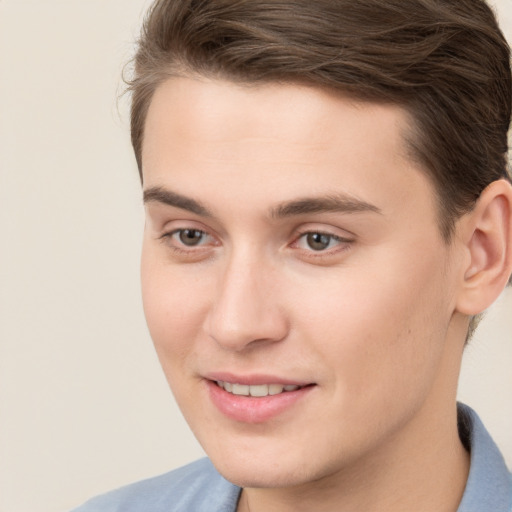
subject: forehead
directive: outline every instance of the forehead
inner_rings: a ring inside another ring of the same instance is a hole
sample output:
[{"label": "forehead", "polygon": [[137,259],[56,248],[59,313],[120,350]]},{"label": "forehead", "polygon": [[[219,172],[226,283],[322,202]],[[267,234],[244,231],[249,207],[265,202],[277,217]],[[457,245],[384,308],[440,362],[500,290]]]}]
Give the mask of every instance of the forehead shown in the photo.
[{"label": "forehead", "polygon": [[[350,136],[359,137],[367,135],[368,142],[392,144],[391,150],[404,155],[407,151],[405,140],[401,135],[408,131],[409,117],[405,110],[397,106],[358,101],[335,91],[304,85],[289,83],[274,83],[243,85],[224,80],[213,80],[205,78],[176,77],[166,81],[157,88],[152,99],[146,119],[144,149],[147,156],[149,148],[148,139],[151,143],[159,141],[154,136],[166,137],[166,144],[181,137],[193,135],[198,142],[221,144],[235,134],[240,141],[254,137],[272,139],[278,143],[288,145],[308,143],[308,148],[315,146],[320,149],[339,144],[340,134],[347,140]],[[350,122],[352,130],[346,129]]]},{"label": "forehead", "polygon": [[408,154],[406,140],[410,119],[404,110],[396,106],[357,101],[333,92],[309,86],[293,84],[238,85],[228,81],[186,78],[170,78],[156,90],[148,111],[142,153],[142,163],[145,186],[164,186],[170,182],[183,193],[194,196],[208,191],[211,201],[220,194],[214,189],[220,186],[228,192],[236,191],[239,196],[258,197],[266,202],[278,202],[311,193],[327,194],[333,191],[352,195],[377,205],[380,209],[397,207],[398,203],[413,199],[420,208],[415,195],[427,198],[428,208],[433,205],[430,183]]}]

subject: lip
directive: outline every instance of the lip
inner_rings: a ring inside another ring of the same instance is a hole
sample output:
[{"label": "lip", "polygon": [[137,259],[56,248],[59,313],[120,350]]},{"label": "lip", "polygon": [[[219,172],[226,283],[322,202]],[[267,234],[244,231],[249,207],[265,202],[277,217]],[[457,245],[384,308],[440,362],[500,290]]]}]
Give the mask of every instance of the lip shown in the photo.
[{"label": "lip", "polygon": [[[252,424],[264,423],[286,412],[295,407],[316,387],[310,383],[302,383],[272,376],[230,376],[224,374],[216,374],[214,379],[205,379],[210,400],[222,414],[232,420],[243,423]],[[256,397],[235,395],[226,391],[215,383],[216,379],[229,382],[249,385],[274,384],[305,386],[293,391],[288,391],[275,395],[268,395],[264,397]]]},{"label": "lip", "polygon": [[281,377],[275,375],[261,374],[238,375],[227,372],[215,372],[204,375],[204,378],[211,381],[219,381],[242,384],[245,385],[252,385],[275,384],[288,385],[307,386],[313,383],[311,382],[294,380]]}]

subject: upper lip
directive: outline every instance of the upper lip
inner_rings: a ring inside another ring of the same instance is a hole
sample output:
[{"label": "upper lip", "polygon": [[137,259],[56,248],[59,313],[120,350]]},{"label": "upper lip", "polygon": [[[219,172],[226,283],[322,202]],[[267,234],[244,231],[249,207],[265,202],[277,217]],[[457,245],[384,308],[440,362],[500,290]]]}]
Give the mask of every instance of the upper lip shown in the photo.
[{"label": "upper lip", "polygon": [[274,384],[304,386],[312,384],[313,382],[287,378],[279,376],[266,374],[250,374],[240,375],[229,372],[220,371],[218,372],[214,372],[208,373],[203,377],[212,381],[220,381],[232,383],[234,384],[253,385]]}]

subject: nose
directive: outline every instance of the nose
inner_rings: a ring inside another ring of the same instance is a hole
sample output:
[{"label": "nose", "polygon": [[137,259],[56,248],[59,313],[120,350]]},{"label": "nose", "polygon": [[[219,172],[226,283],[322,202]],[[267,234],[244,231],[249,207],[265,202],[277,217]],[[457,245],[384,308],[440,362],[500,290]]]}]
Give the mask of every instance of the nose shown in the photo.
[{"label": "nose", "polygon": [[238,352],[267,343],[277,342],[286,337],[288,330],[288,321],[280,300],[279,285],[276,271],[268,262],[240,257],[232,259],[227,265],[220,280],[215,298],[207,317],[206,328],[210,337],[224,349]]}]

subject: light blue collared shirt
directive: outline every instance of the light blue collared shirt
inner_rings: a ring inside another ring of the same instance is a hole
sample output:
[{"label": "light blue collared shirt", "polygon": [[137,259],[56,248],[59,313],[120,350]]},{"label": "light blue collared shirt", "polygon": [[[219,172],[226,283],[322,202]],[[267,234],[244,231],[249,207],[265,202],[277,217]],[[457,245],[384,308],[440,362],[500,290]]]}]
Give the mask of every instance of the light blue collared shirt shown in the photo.
[{"label": "light blue collared shirt", "polygon": [[[72,512],[236,512],[237,505],[241,490],[223,478],[215,469],[208,458],[193,463],[163,475],[136,483],[98,497],[91,500]],[[500,452],[476,413],[467,406],[459,405],[459,429],[462,441],[468,448],[471,454],[470,471],[463,497],[457,512],[512,512],[512,477],[507,468]]]}]

